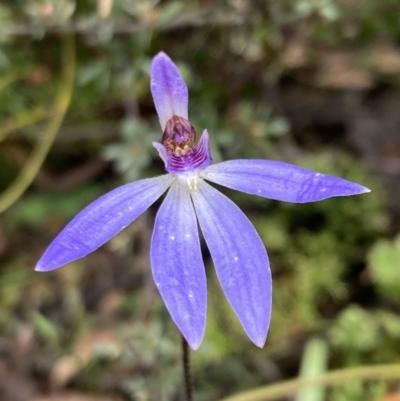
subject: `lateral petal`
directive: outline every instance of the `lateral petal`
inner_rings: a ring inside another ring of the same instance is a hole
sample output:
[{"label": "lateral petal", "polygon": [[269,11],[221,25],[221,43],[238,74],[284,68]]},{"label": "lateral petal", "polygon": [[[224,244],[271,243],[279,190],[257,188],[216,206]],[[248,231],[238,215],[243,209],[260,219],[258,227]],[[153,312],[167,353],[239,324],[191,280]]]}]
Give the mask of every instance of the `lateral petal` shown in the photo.
[{"label": "lateral petal", "polygon": [[268,257],[263,243],[251,223],[243,213],[231,200],[208,184],[203,182],[197,190],[191,193],[199,223],[213,260],[220,283],[229,302],[236,313],[244,329],[249,337],[257,346],[262,347],[265,343],[271,315],[272,303],[272,285]]},{"label": "lateral petal", "polygon": [[156,178],[146,179],[119,187],[97,199],[78,214],[58,235],[43,254],[36,267],[36,271],[48,271],[53,270],[65,264],[83,257],[97,249],[135,220],[141,214],[153,204],[168,188],[175,179],[172,175],[168,174]]},{"label": "lateral petal", "polygon": [[188,89],[177,67],[171,59],[163,52],[159,52],[153,59],[151,67],[151,90],[156,109],[158,114],[161,127],[164,131],[167,121],[175,115],[188,119]]},{"label": "lateral petal", "polygon": [[205,270],[201,252],[197,222],[194,210],[188,189],[176,180],[158,211],[155,223],[151,245],[151,263],[155,282],[168,309],[174,321],[191,347],[195,350],[199,347],[204,335],[206,322],[206,311],[207,295]]},{"label": "lateral petal", "polygon": [[319,173],[287,163],[268,160],[232,160],[209,166],[201,173],[202,177],[208,180],[227,187],[247,193],[260,196],[271,199],[289,202],[302,203],[319,201],[330,197],[355,195],[370,192],[370,190],[360,185],[344,179]]}]

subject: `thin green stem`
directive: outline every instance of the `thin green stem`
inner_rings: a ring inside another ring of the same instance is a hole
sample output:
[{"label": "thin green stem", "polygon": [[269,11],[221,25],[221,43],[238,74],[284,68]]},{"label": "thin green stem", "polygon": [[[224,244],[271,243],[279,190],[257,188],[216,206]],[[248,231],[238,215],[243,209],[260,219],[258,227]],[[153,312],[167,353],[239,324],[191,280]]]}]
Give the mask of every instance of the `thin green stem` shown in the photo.
[{"label": "thin green stem", "polygon": [[58,94],[55,100],[55,104],[53,114],[45,131],[43,137],[39,140],[32,153],[29,159],[15,180],[0,196],[0,213],[4,211],[17,201],[22,195],[33,181],[41,167],[52,145],[61,125],[70,103],[72,95],[75,75],[75,41],[73,36],[65,36],[64,53],[64,69],[62,79],[62,85]]},{"label": "thin green stem", "polygon": [[400,379],[400,364],[388,364],[386,365],[379,365],[350,368],[340,370],[332,371],[314,378],[299,378],[259,388],[246,392],[241,393],[221,400],[219,401],[268,401],[287,396],[292,395],[301,389],[312,386],[338,386],[350,381],[381,380],[387,380]]}]

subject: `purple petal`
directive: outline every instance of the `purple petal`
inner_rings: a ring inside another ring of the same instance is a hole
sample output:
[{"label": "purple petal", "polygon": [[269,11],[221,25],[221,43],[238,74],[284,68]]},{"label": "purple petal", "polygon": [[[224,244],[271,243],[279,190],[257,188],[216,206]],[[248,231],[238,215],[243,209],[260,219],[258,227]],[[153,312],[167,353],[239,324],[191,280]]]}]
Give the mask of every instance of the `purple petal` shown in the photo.
[{"label": "purple petal", "polygon": [[360,194],[370,192],[370,190],[360,185],[344,179],[319,173],[293,165],[282,162],[266,160],[233,160],[211,165],[201,173],[203,178],[224,186],[247,193],[264,197],[276,200],[299,203],[313,202],[336,196],[347,196]]},{"label": "purple petal", "polygon": [[168,188],[174,180],[173,176],[168,174],[160,177],[142,180],[122,186],[110,192],[93,202],[82,211],[67,225],[50,245],[36,266],[36,271],[50,271],[75,260],[81,258],[94,251],[126,227],[156,201]]},{"label": "purple petal", "polygon": [[151,245],[151,261],[154,279],[164,301],[174,321],[191,347],[195,350],[199,347],[204,335],[206,320],[206,307],[207,295],[205,271],[201,252],[196,218],[188,189],[177,180],[172,186],[157,215]]},{"label": "purple petal", "polygon": [[187,87],[177,67],[169,57],[163,52],[159,52],[153,59],[151,69],[151,90],[156,109],[158,114],[161,127],[164,131],[167,121],[175,115],[188,119],[188,92]]},{"label": "purple petal", "polygon": [[153,146],[157,151],[160,157],[164,163],[166,169],[167,169],[168,163],[168,153],[164,145],[158,142],[153,142],[152,144]]},{"label": "purple petal", "polygon": [[231,201],[221,193],[204,182],[197,190],[191,193],[199,223],[213,259],[219,281],[228,300],[238,317],[244,329],[249,337],[257,346],[262,347],[265,342],[270,320],[272,304],[272,285],[268,257],[263,243],[251,223],[239,208]]}]

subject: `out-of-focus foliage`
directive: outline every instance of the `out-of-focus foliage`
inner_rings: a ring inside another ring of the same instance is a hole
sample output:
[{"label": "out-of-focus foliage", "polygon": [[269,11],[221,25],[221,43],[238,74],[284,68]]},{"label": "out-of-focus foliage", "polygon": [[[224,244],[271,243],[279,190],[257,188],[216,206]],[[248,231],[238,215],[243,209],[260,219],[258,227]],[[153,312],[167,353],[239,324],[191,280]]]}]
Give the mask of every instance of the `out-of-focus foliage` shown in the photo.
[{"label": "out-of-focus foliage", "polygon": [[395,302],[400,300],[400,295],[397,284],[400,278],[398,269],[393,269],[393,266],[400,266],[400,239],[398,236],[394,241],[384,240],[379,240],[371,249],[368,258],[370,272],[372,279],[377,285],[377,290],[382,297]]},{"label": "out-of-focus foliage", "polygon": [[[85,393],[115,395],[127,400],[180,400],[181,373],[179,336],[153,285],[148,256],[155,209],[151,210],[97,252],[51,274],[41,275],[32,270],[42,251],[70,218],[97,196],[124,182],[163,173],[163,166],[151,144],[162,137],[149,90],[149,66],[154,53],[164,49],[177,63],[190,89],[190,118],[199,135],[205,127],[209,130],[214,161],[235,158],[268,158],[286,161],[359,182],[373,190],[368,196],[332,199],[313,204],[295,205],[275,202],[225,190],[242,208],[257,228],[269,252],[274,282],[274,310],[267,346],[261,351],[249,342],[221,292],[215,273],[204,247],[209,283],[208,325],[204,344],[192,355],[195,399],[207,401],[299,374],[305,344],[316,336],[324,339],[330,369],[397,361],[400,357],[399,272],[400,247],[392,217],[380,177],[366,167],[370,157],[363,147],[355,149],[355,124],[366,121],[374,127],[376,116],[363,103],[386,91],[392,95],[396,119],[400,70],[399,25],[400,2],[393,0],[284,0],[280,1],[214,0],[22,0],[0,3],[0,199],[23,169],[53,116],[55,99],[66,84],[61,73],[70,60],[65,60],[64,38],[73,38],[76,45],[74,91],[65,119],[39,173],[34,176],[28,191],[0,217],[0,346],[1,362],[22,385],[11,387],[9,400],[31,399],[50,388],[56,393],[72,390]],[[376,400],[392,391],[385,382],[358,383],[333,388],[325,393],[328,401]],[[395,135],[381,146],[391,162],[399,153]],[[376,141],[363,132],[362,142],[377,149]],[[24,398],[17,393],[22,387],[30,393]],[[385,117],[392,116],[384,104]],[[0,376],[0,394],[4,386]]]}]

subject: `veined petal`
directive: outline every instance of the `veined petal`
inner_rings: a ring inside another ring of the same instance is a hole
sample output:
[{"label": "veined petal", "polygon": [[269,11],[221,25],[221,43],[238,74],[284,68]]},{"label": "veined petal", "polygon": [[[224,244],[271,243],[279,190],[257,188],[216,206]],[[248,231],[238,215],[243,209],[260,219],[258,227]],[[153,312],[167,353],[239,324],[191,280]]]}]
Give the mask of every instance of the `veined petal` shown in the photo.
[{"label": "veined petal", "polygon": [[192,197],[200,226],[210,251],[220,283],[229,302],[236,313],[244,329],[249,337],[257,346],[262,347],[265,342],[270,320],[272,304],[272,285],[268,257],[263,243],[251,223],[239,208],[231,201],[221,193],[203,181],[197,190],[192,192]]},{"label": "veined petal", "polygon": [[145,179],[119,187],[99,198],[84,209],[66,226],[49,246],[36,266],[36,271],[48,271],[53,270],[65,264],[83,257],[95,250],[121,231],[154,203],[168,188],[175,179],[172,175],[168,174],[157,178]]},{"label": "veined petal", "polygon": [[155,282],[168,309],[174,321],[191,347],[197,350],[203,338],[206,322],[206,309],[207,295],[205,270],[202,257],[196,218],[188,189],[177,180],[172,186],[168,194],[157,213],[151,245],[151,263]]},{"label": "veined petal", "polygon": [[319,173],[287,163],[268,160],[233,160],[211,165],[202,172],[201,176],[206,179],[224,186],[247,193],[264,197],[271,199],[290,202],[301,203],[319,201],[327,198],[339,196],[348,196],[370,192],[370,190],[360,185],[344,179]]},{"label": "veined petal", "polygon": [[164,131],[167,121],[175,115],[188,119],[188,89],[177,67],[174,63],[164,52],[159,52],[153,59],[151,67],[151,90],[156,109],[158,114],[162,130]]}]

